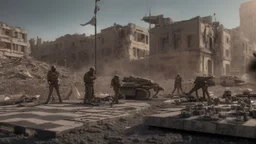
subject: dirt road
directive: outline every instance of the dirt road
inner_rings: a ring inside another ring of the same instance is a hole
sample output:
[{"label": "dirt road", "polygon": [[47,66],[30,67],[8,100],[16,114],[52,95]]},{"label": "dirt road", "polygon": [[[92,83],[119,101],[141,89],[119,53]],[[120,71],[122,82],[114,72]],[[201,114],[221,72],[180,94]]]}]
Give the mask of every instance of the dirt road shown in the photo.
[{"label": "dirt road", "polygon": [[148,115],[154,113],[154,109],[161,107],[167,107],[163,104],[164,98],[145,101],[153,106],[149,111],[142,113],[136,115],[127,119],[120,118],[119,120],[100,124],[92,126],[86,126],[81,129],[67,133],[54,139],[46,140],[42,140],[34,138],[30,138],[25,136],[21,136],[6,132],[0,134],[0,143],[9,144],[27,144],[25,143],[34,144],[32,143],[39,144],[85,144],[89,143],[94,144],[131,144],[129,143],[148,144],[190,144],[188,143],[197,144],[251,144],[255,144],[255,141],[246,139],[242,139],[230,137],[226,137],[213,135],[209,135],[198,133],[191,133],[166,129],[162,129],[158,128],[150,127],[143,125],[143,116]]}]

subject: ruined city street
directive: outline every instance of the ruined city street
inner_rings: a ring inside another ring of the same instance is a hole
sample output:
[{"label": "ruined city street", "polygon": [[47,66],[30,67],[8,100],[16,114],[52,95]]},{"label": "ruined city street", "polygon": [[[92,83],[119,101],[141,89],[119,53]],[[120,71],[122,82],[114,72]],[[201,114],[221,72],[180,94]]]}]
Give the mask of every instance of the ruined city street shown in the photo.
[{"label": "ruined city street", "polygon": [[[248,139],[211,135],[173,130],[146,126],[143,122],[144,116],[156,113],[161,108],[168,108],[169,106],[168,102],[163,102],[169,99],[162,96],[162,98],[136,102],[132,101],[121,101],[121,104],[115,105],[111,108],[106,104],[96,107],[87,107],[80,104],[76,104],[70,107],[70,103],[66,102],[62,105],[58,104],[53,104],[38,106],[34,108],[28,107],[19,107],[7,106],[1,107],[1,111],[0,122],[2,123],[4,119],[10,122],[14,122],[20,120],[24,122],[25,120],[40,124],[45,123],[44,128],[47,129],[47,125],[53,128],[57,124],[57,128],[64,124],[70,128],[78,126],[79,127],[67,132],[63,132],[55,138],[50,139],[42,138],[36,138],[35,136],[40,137],[45,136],[47,132],[42,132],[41,135],[34,135],[35,133],[31,131],[27,131],[23,134],[15,134],[8,128],[1,127],[0,139],[0,143],[9,144],[23,144],[27,143],[46,144],[84,144],[88,143],[97,144],[101,143],[112,144],[146,143],[165,144],[187,144],[191,143],[196,144],[203,144],[207,143],[212,144],[253,144],[255,141]],[[84,122],[88,124],[83,126],[79,125],[79,122]],[[66,121],[72,117],[76,119],[73,121]],[[33,115],[34,111],[38,111],[37,116]],[[15,112],[20,111],[19,115],[15,116]],[[48,124],[54,120],[56,124]],[[67,119],[62,121],[57,119]],[[64,109],[60,108],[65,105]],[[108,118],[104,120],[104,116]],[[30,125],[25,123],[22,125]],[[9,117],[5,116],[9,115]]]}]

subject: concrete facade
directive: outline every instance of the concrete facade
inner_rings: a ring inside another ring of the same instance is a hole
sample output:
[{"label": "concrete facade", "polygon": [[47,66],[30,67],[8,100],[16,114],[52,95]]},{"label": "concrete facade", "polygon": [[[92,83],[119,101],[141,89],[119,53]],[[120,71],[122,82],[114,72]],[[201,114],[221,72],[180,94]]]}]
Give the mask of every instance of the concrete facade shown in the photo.
[{"label": "concrete facade", "polygon": [[232,61],[231,66],[234,71],[238,71],[242,73],[245,73],[247,70],[247,66],[252,58],[253,58],[253,55],[254,45],[250,43],[249,39],[246,38],[243,33],[239,27],[238,27],[231,30],[230,29],[230,33],[232,37]]},{"label": "concrete facade", "polygon": [[[97,60],[100,67],[106,63],[113,61],[115,59],[124,59],[130,61],[141,59],[145,58],[149,53],[149,45],[148,30],[144,28],[138,26],[134,24],[129,24],[125,26],[114,24],[113,26],[103,29],[97,35]],[[44,61],[48,61],[62,65],[66,63],[66,65],[75,65],[69,62],[77,63],[78,62],[84,63],[90,65],[94,65],[95,43],[95,35],[88,36],[82,35],[66,35],[55,40],[51,42],[45,42],[41,44],[34,42],[37,40],[31,39],[30,41],[32,49],[32,56],[40,60]],[[41,41],[39,38],[37,41]],[[66,59],[66,62],[62,61]]]},{"label": "concrete facade", "polygon": [[16,58],[21,57],[28,54],[30,52],[29,48],[28,37],[27,32],[23,29],[19,27],[13,27],[1,22],[0,23],[0,50],[3,54],[5,56],[11,58]]},{"label": "concrete facade", "polygon": [[256,1],[254,0],[250,0],[252,1],[246,2],[241,4],[240,9],[240,25],[241,29],[246,37],[249,38],[250,41],[255,43],[256,41]]},{"label": "concrete facade", "polygon": [[[150,31],[150,63],[151,67],[160,72],[165,72],[167,76],[170,75],[175,75],[177,72],[182,74],[185,77],[190,77],[198,74],[213,75],[223,75],[228,73],[229,71],[231,57],[230,53],[230,35],[224,29],[222,25],[220,25],[216,22],[212,22],[211,17],[196,17],[189,20],[181,21],[152,28]],[[228,43],[225,43],[225,39],[229,40]]]}]

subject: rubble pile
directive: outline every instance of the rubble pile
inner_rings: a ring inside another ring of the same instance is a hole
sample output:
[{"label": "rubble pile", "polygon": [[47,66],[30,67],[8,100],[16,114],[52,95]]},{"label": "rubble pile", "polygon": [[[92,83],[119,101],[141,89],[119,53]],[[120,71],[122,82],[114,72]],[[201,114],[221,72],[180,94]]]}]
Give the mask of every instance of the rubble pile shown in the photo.
[{"label": "rubble pile", "polygon": [[[48,85],[46,79],[47,73],[50,69],[50,65],[46,64],[47,63],[37,61],[32,58],[28,57],[21,57],[23,58],[15,59],[0,59],[0,78],[1,82],[0,87],[0,95],[11,95],[15,94],[36,95],[41,95],[41,99],[42,97],[44,100],[48,93]],[[69,87],[71,82],[74,82],[74,78],[69,71],[63,68],[59,67],[57,68],[61,75],[60,78],[60,85],[61,83],[60,90],[61,92],[66,91],[67,87]]]}]

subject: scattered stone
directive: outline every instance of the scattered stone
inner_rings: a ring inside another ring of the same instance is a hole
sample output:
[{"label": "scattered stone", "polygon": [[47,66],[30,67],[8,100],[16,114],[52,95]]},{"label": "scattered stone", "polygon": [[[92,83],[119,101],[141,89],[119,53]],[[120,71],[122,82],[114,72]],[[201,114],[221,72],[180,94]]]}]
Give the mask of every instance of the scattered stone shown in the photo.
[{"label": "scattered stone", "polygon": [[87,132],[92,133],[101,133],[103,131],[101,129],[93,128],[89,128],[87,131]]},{"label": "scattered stone", "polygon": [[141,141],[137,138],[135,138],[131,141],[134,143],[139,143]]},{"label": "scattered stone", "polygon": [[104,139],[107,140],[111,140],[114,141],[112,140],[121,141],[122,139],[122,138],[118,136],[110,136],[104,135]]},{"label": "scattered stone", "polygon": [[124,118],[120,118],[119,121],[122,122],[126,122],[128,120]]}]

